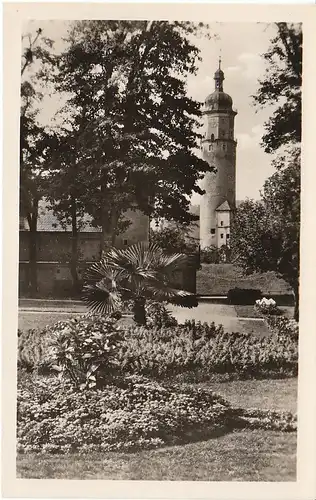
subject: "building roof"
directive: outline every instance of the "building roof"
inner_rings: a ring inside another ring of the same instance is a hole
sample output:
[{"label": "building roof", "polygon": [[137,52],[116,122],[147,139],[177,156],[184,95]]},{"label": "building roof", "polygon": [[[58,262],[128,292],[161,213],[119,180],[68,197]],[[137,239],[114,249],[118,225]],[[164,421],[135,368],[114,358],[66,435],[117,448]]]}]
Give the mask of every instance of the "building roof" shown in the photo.
[{"label": "building roof", "polygon": [[215,210],[218,211],[231,211],[231,209],[227,200],[226,200]]},{"label": "building roof", "polygon": [[[71,232],[72,230],[71,224],[62,225],[56,216],[53,211],[45,200],[41,200],[39,203],[39,213],[37,225],[37,232]],[[87,213],[81,222],[80,227],[81,232],[97,233],[101,232],[101,228],[92,226],[92,219]],[[20,231],[28,231],[29,229],[27,224],[25,220],[20,220]]]}]

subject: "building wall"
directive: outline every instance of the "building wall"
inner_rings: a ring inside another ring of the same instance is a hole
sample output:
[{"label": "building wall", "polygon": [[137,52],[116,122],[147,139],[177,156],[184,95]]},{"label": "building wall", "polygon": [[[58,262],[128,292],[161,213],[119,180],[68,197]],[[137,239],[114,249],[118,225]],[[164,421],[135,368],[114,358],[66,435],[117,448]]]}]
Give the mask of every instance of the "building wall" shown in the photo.
[{"label": "building wall", "polygon": [[144,214],[138,210],[133,211],[129,210],[123,215],[127,218],[130,219],[131,223],[127,230],[116,238],[116,246],[121,247],[128,246],[134,244],[138,242],[148,242],[149,238],[149,232],[150,222],[149,217]]},{"label": "building wall", "polygon": [[[51,297],[56,298],[69,297],[73,296],[73,290],[70,269],[68,263],[48,262],[38,262],[37,266],[38,294],[41,297]],[[179,272],[175,278],[174,286],[184,289],[192,293],[196,293],[196,273],[197,267],[196,258],[188,257],[187,262],[183,269]],[[27,262],[20,262],[19,267],[19,295],[24,296],[28,294],[28,278],[29,266]],[[90,263],[81,262],[78,269],[79,279],[83,279],[84,271],[89,267]]]},{"label": "building wall", "polygon": [[216,214],[216,229],[217,247],[219,248],[224,245],[229,245],[230,241],[230,212],[228,211],[217,211]]},{"label": "building wall", "polygon": [[[37,261],[69,261],[71,254],[71,234],[64,232],[39,232],[37,235]],[[98,260],[100,253],[100,233],[79,233],[79,260],[90,261]],[[19,251],[20,261],[28,261],[29,257],[29,231],[20,231],[20,240]]]},{"label": "building wall", "polygon": [[201,248],[212,246],[217,246],[218,242],[216,227],[216,210],[226,199],[233,209],[235,206],[236,166],[236,143],[234,140],[234,119],[236,112],[230,110],[219,112],[208,110],[205,113],[205,131],[204,138],[202,142],[202,151],[203,157],[209,164],[215,168],[215,172],[208,173],[207,172],[200,186],[207,192],[201,197],[200,210],[200,240]]}]

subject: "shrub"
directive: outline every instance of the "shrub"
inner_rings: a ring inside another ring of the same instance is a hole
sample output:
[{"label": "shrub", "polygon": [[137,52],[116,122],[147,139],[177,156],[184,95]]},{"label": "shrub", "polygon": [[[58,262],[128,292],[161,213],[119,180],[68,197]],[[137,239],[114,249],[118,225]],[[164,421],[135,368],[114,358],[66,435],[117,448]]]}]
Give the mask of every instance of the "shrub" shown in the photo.
[{"label": "shrub", "polygon": [[82,389],[88,387],[93,387],[100,383],[104,375],[111,373],[115,370],[118,362],[116,354],[116,350],[119,344],[122,339],[121,330],[115,318],[96,315],[88,315],[77,320],[73,319],[69,321],[56,323],[51,330],[52,333],[49,348],[49,358],[53,369],[57,370],[62,377],[70,379],[73,385]]},{"label": "shrub", "polygon": [[261,299],[256,300],[254,307],[260,314],[267,315],[277,315],[281,314],[281,310],[278,308],[276,303],[274,299],[270,298],[271,299],[267,299],[266,297],[264,297]]},{"label": "shrub", "polygon": [[18,349],[18,366],[28,370],[35,369],[41,373],[55,370],[63,377],[71,380],[74,385],[83,388],[87,385],[93,387],[105,374],[113,372],[117,362],[116,349],[122,337],[121,330],[117,323],[116,317],[103,317],[99,315],[88,314],[65,321],[61,321],[47,327],[43,331],[30,330],[19,336]]},{"label": "shrub", "polygon": [[165,304],[157,302],[151,301],[147,301],[145,308],[147,320],[147,327],[149,328],[156,327],[160,328],[165,326],[166,327],[177,326],[177,320],[168,310]]},{"label": "shrub", "polygon": [[42,373],[48,371],[50,366],[49,355],[49,348],[51,341],[51,331],[47,329],[40,330],[32,329],[25,331],[18,330],[18,367],[23,370],[31,371],[35,369]]},{"label": "shrub", "polygon": [[256,300],[261,299],[262,295],[261,291],[257,289],[247,289],[235,288],[229,290],[227,296],[227,300],[229,304],[240,305],[248,305],[253,304]]},{"label": "shrub", "polygon": [[215,264],[219,263],[220,260],[219,255],[219,249],[214,246],[210,246],[200,250],[200,261],[201,263],[210,264],[215,263]]},{"label": "shrub", "polygon": [[274,316],[268,316],[265,318],[268,326],[272,332],[280,337],[282,336],[293,339],[296,341],[298,340],[299,332],[299,325],[297,321],[293,319],[289,319],[283,316],[278,317]]},{"label": "shrub", "polygon": [[110,385],[102,390],[87,390],[79,393],[55,379],[43,380],[36,379],[33,384],[18,390],[17,427],[18,452],[40,452],[57,453],[125,450],[134,450],[184,442],[207,436],[224,429],[229,423],[230,406],[225,400],[211,392],[201,390],[185,391],[177,387],[169,390],[153,382],[130,378],[122,386]]}]

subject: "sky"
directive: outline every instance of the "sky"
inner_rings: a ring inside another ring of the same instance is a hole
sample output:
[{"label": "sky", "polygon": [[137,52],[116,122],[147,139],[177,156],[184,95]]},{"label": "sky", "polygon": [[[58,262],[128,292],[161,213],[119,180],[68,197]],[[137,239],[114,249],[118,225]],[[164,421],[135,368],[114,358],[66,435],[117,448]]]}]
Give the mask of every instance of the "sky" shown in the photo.
[{"label": "sky", "polygon": [[[224,89],[233,99],[233,107],[237,109],[238,113],[235,119],[235,137],[237,141],[236,180],[236,200],[242,200],[248,197],[258,199],[265,180],[274,172],[271,162],[273,157],[265,153],[260,146],[260,141],[264,131],[263,126],[273,111],[269,108],[262,110],[256,110],[253,105],[252,95],[256,93],[258,86],[258,79],[264,75],[265,69],[265,63],[262,57],[269,47],[271,38],[275,35],[275,27],[263,23],[219,23],[209,22],[211,39],[200,37],[194,41],[200,49],[201,61],[197,75],[189,75],[187,79],[187,94],[196,100],[203,102],[207,96],[214,91],[214,73],[218,67],[218,59],[220,54],[222,60],[221,67],[225,74]],[[68,21],[31,21],[25,28],[25,32],[34,32],[40,26],[43,30],[44,36],[52,38],[55,42],[55,48],[58,52],[63,46],[62,37],[66,34]],[[41,119],[42,123],[48,123],[54,114],[59,104],[54,96],[46,96],[43,102],[43,107],[41,111]],[[193,204],[199,204],[199,195],[193,194],[192,199]]]}]

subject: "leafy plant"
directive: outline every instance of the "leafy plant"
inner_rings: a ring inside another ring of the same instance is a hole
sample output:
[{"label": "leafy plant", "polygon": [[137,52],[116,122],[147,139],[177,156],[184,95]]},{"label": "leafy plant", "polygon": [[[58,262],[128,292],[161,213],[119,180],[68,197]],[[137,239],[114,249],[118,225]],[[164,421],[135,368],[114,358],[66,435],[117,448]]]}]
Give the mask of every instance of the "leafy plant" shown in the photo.
[{"label": "leafy plant", "polygon": [[165,304],[153,301],[147,301],[146,304],[145,309],[147,321],[147,326],[156,328],[177,326],[178,324],[176,319],[168,310]]},{"label": "leafy plant", "polygon": [[175,276],[185,263],[185,256],[181,254],[165,255],[158,245],[139,243],[125,249],[119,249],[113,248],[106,252],[102,260],[98,263],[93,264],[87,272],[85,278],[85,284],[83,288],[83,299],[93,312],[110,313],[120,308],[124,302],[132,301],[135,322],[140,325],[146,325],[146,311],[145,306],[148,299],[161,302],[170,301],[179,298],[185,298],[193,294],[179,289],[174,286]]},{"label": "leafy plant", "polygon": [[70,380],[73,386],[77,388],[83,389],[95,387],[100,381],[102,376],[110,373],[116,366],[118,362],[116,354],[116,350],[122,337],[120,329],[116,323],[116,319],[110,318],[104,318],[96,316],[89,316],[78,320],[74,319],[66,322],[59,322],[51,328],[51,341],[49,345],[49,357],[52,368],[58,372],[62,378]]}]

